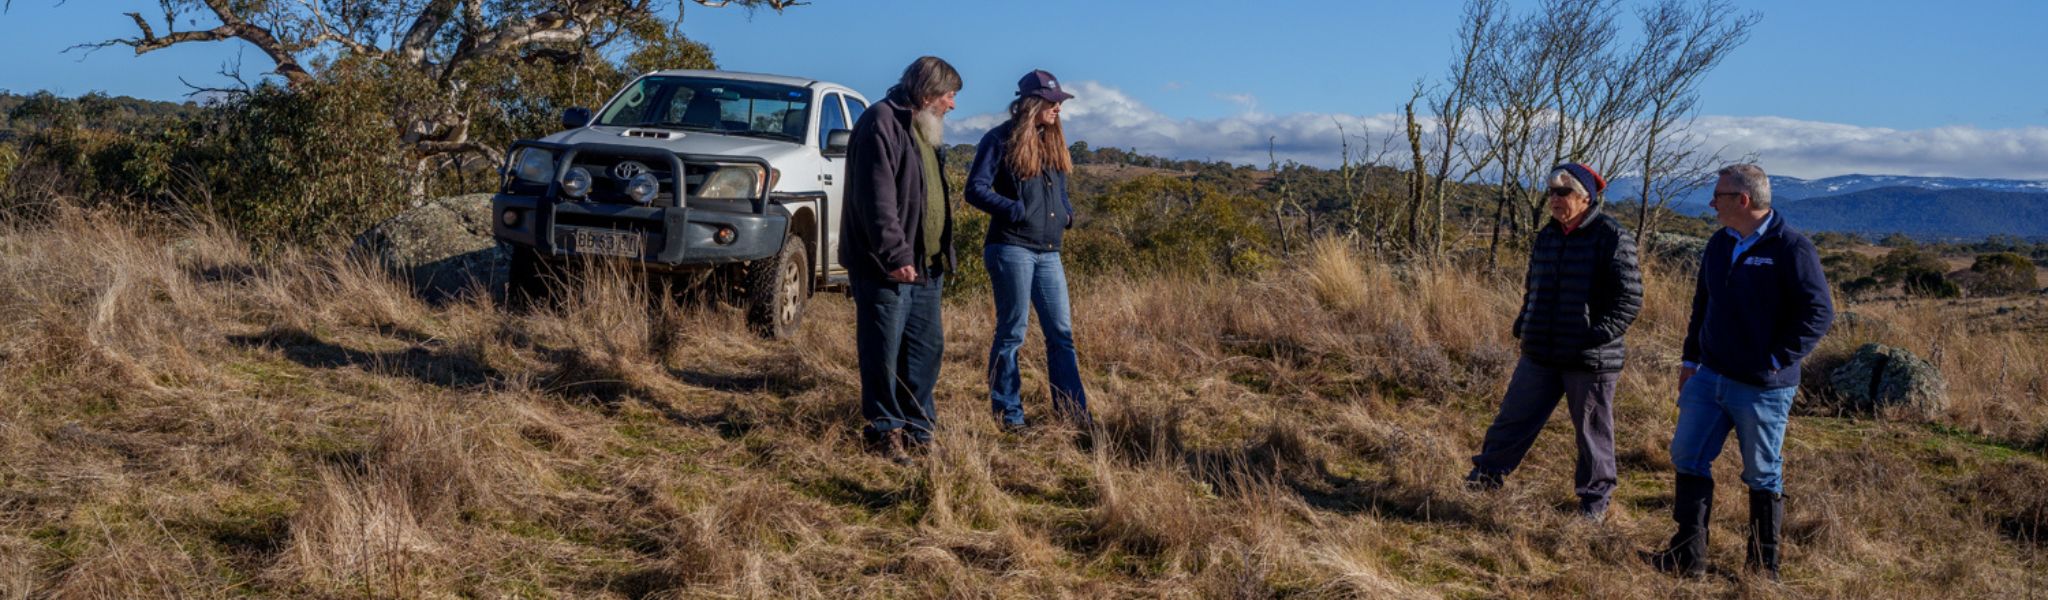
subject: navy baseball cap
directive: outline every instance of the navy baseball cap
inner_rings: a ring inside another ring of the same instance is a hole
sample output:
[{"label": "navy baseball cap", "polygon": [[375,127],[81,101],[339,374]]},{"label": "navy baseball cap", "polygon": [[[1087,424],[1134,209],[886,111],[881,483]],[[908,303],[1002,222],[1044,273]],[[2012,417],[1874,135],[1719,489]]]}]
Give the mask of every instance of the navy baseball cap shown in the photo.
[{"label": "navy baseball cap", "polygon": [[1056,103],[1071,99],[1073,95],[1062,90],[1061,86],[1053,75],[1043,70],[1033,70],[1019,81],[1018,96],[1032,95]]}]

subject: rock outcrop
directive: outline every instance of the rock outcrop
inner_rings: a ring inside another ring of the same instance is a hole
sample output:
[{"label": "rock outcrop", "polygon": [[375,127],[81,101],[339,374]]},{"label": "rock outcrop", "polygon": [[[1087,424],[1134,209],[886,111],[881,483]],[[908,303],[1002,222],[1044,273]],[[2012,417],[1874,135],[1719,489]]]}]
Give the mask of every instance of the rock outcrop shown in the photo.
[{"label": "rock outcrop", "polygon": [[1830,382],[1836,395],[1848,409],[1859,412],[1883,414],[1902,408],[1910,414],[1926,419],[1937,418],[1947,407],[1946,382],[1936,367],[1904,349],[1872,343],[1861,346],[1844,364],[1831,371]]},{"label": "rock outcrop", "polygon": [[494,291],[501,289],[505,278],[506,256],[492,235],[490,194],[471,194],[433,200],[377,224],[354,238],[352,251],[372,257],[396,274],[408,280],[415,291],[428,301],[440,302],[472,290]]}]

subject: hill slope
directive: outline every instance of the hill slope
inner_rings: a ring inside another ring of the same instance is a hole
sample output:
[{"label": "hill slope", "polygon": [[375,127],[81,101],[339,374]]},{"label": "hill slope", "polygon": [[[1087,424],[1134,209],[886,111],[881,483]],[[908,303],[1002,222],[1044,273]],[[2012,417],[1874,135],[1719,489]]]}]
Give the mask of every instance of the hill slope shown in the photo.
[{"label": "hill slope", "polygon": [[[1811,180],[1784,176],[1770,176],[1774,200],[1790,202],[1884,188],[1901,187],[1932,191],[1957,190],[1978,190],[2029,193],[2048,193],[2048,181],[2033,181],[2025,180],[1852,174]],[[1607,192],[1610,198],[1633,199],[1637,197],[1640,180],[1631,176],[1615,179]],[[1705,208],[1711,198],[1711,185],[1705,185],[1693,190],[1683,198],[1674,202],[1675,206],[1689,207],[1688,212]]]},{"label": "hill slope", "polygon": [[1903,232],[1916,237],[1953,238],[1981,238],[1992,235],[2009,235],[2029,238],[2048,237],[2048,193],[2005,192],[1973,189],[1937,190],[1903,187],[1888,187],[1785,203],[1779,207],[1803,229],[1814,231],[1837,231],[1876,234]]},{"label": "hill slope", "polygon": [[[1756,585],[1725,569],[1701,582],[1681,582],[1650,571],[1633,557],[1669,535],[1667,444],[1686,275],[1655,268],[1615,411],[1623,480],[1607,524],[1595,526],[1570,517],[1571,436],[1558,418],[1505,490],[1482,496],[1457,484],[1516,355],[1506,331],[1519,294],[1506,277],[1378,264],[1331,243],[1258,280],[1119,277],[1075,281],[1077,336],[1101,429],[1087,446],[1055,426],[1024,436],[1002,435],[987,417],[981,373],[992,313],[983,294],[950,301],[938,447],[911,468],[860,452],[850,305],[824,294],[793,343],[760,342],[728,307],[675,307],[613,277],[594,276],[557,311],[512,315],[483,300],[433,307],[414,300],[390,276],[324,252],[285,251],[259,259],[231,236],[203,227],[145,236],[127,215],[69,214],[50,224],[0,228],[0,597],[1279,597],[2022,597],[2048,588],[2042,540],[2048,472],[2039,455],[2048,344],[2016,333],[1970,333],[1927,307],[1875,304],[1824,344],[1821,361],[1870,340],[1929,350],[1949,373],[1954,408],[1932,427],[1802,414],[1790,426],[1786,585]],[[1742,512],[1715,513],[1712,554],[1719,565],[1740,564]],[[1028,410],[1045,420],[1044,377],[1034,342],[1025,354]],[[1730,452],[1717,505],[1743,506]]]}]

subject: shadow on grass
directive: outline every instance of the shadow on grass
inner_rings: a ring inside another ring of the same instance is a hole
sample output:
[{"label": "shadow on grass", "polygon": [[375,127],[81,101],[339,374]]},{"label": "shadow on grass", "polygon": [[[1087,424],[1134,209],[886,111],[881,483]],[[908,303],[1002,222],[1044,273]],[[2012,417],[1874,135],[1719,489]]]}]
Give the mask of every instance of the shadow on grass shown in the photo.
[{"label": "shadow on grass", "polygon": [[865,482],[838,475],[834,475],[803,486],[805,494],[836,504],[862,509],[869,512],[879,512],[898,506],[909,499],[908,491],[872,486]]},{"label": "shadow on grass", "polygon": [[1366,481],[1327,475],[1322,482],[1289,481],[1290,488],[1310,506],[1316,509],[1346,515],[1367,515],[1417,523],[1459,523],[1487,527],[1493,523],[1478,514],[1466,500],[1437,493],[1430,489],[1404,485],[1390,481]]},{"label": "shadow on grass", "polygon": [[298,328],[280,327],[259,334],[227,336],[230,343],[245,348],[264,348],[277,350],[288,360],[309,368],[330,369],[353,367],[369,372],[390,374],[408,377],[430,385],[452,388],[469,388],[482,386],[496,379],[496,373],[476,360],[448,350],[430,336],[406,329],[386,326],[380,330],[414,345],[401,351],[389,352],[362,351],[324,341],[314,334]]},{"label": "shadow on grass", "polygon": [[209,264],[192,266],[186,269],[189,277],[202,283],[238,285],[268,277],[273,273],[273,269],[258,264],[237,263],[235,264]]},{"label": "shadow on grass", "polygon": [[1313,509],[1347,515],[1365,514],[1414,522],[1488,524],[1466,499],[1441,494],[1429,488],[1392,480],[1368,481],[1331,474],[1326,461],[1300,430],[1272,428],[1242,446],[1222,449],[1197,449],[1187,447],[1181,423],[1186,416],[1180,410],[1166,409],[1162,411],[1125,411],[1107,416],[1101,422],[1105,448],[1111,456],[1124,463],[1166,462],[1176,465],[1221,494],[1242,495],[1264,490],[1276,490],[1294,494]]},{"label": "shadow on grass", "polygon": [[796,369],[795,360],[756,361],[752,364],[740,366],[745,372],[737,373],[718,372],[702,369],[668,369],[669,375],[688,385],[724,392],[740,394],[764,393],[785,397],[800,394],[815,388],[816,384]]}]

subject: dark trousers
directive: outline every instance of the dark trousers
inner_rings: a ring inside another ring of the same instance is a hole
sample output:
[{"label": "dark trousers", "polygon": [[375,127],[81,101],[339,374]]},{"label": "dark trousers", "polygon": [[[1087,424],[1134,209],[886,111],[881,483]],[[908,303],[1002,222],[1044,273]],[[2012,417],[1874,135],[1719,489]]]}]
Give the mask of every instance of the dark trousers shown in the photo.
[{"label": "dark trousers", "polygon": [[936,417],[933,395],[943,356],[943,325],[940,306],[943,276],[933,275],[915,283],[899,283],[854,277],[850,282],[856,307],[857,333],[856,345],[859,364],[862,415],[867,422],[862,434],[871,440],[896,429],[905,429],[914,442],[930,442]]},{"label": "dark trousers", "polygon": [[1546,424],[1561,396],[1567,401],[1576,434],[1577,456],[1574,476],[1575,490],[1584,508],[1603,510],[1617,481],[1614,447],[1612,405],[1619,373],[1598,373],[1550,369],[1523,357],[1518,363],[1496,417],[1486,433],[1480,453],[1471,458],[1477,472],[1505,475],[1517,468]]}]

